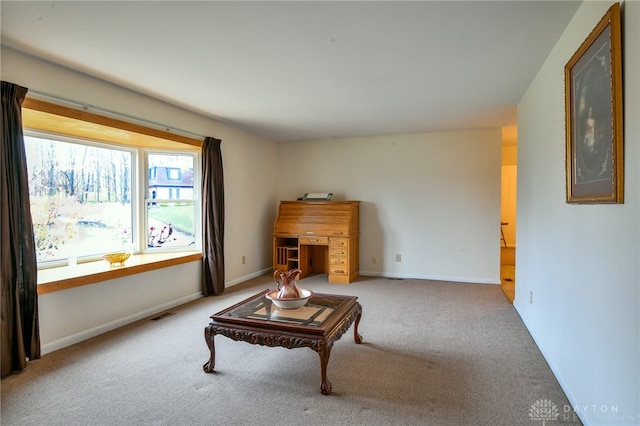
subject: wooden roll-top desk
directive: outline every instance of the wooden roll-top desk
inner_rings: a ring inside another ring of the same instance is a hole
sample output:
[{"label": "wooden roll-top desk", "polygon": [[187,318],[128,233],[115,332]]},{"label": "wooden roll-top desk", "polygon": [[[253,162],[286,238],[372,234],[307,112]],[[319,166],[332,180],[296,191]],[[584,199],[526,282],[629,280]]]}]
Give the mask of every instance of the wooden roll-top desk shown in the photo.
[{"label": "wooden roll-top desk", "polygon": [[280,201],[278,216],[274,224],[273,243],[274,268],[285,272],[296,267],[303,271],[300,278],[319,273],[327,273],[329,282],[346,284],[355,280],[359,273],[359,201]]}]

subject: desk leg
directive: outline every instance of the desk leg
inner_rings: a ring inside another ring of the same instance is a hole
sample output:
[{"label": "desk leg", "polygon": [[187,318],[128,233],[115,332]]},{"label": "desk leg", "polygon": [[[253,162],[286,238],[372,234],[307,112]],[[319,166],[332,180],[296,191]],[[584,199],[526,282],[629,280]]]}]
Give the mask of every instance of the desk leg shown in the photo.
[{"label": "desk leg", "polygon": [[331,392],[332,386],[326,375],[327,367],[333,343],[321,342],[318,349],[318,353],[320,358],[321,370],[321,393],[328,396]]},{"label": "desk leg", "polygon": [[204,333],[205,340],[209,348],[210,352],[210,357],[207,363],[206,362],[203,366],[204,371],[211,374],[214,370],[215,364],[215,348],[214,339],[215,333],[211,325],[205,328]]}]

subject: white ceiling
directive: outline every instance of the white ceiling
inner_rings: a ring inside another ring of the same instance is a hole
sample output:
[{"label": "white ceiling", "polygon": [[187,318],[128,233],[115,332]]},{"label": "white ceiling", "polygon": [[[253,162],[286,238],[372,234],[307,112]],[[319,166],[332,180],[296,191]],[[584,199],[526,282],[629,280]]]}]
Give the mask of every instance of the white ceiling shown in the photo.
[{"label": "white ceiling", "polygon": [[184,1],[38,2],[2,0],[1,43],[250,131],[276,141],[424,132],[464,128],[504,127],[516,125],[516,105],[581,2],[571,1],[340,1],[254,2]]}]

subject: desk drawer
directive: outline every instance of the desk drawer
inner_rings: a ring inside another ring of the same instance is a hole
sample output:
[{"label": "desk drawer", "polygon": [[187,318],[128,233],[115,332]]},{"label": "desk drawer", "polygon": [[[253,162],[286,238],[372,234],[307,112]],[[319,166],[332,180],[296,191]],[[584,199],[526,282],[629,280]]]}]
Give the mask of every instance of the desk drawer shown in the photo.
[{"label": "desk drawer", "polygon": [[302,237],[299,237],[299,245],[328,245],[329,241],[328,242],[328,237],[316,236],[306,236]]},{"label": "desk drawer", "polygon": [[331,247],[348,247],[349,243],[349,239],[347,238],[331,238],[331,239],[330,243]]},{"label": "desk drawer", "polygon": [[344,266],[348,265],[348,259],[345,257],[334,257],[330,258],[330,264],[333,266]]},{"label": "desk drawer", "polygon": [[330,265],[330,270],[329,274],[332,275],[348,275],[348,268],[345,264],[344,266],[338,265]]},{"label": "desk drawer", "polygon": [[331,257],[338,256],[347,256],[348,254],[348,249],[346,248],[331,248],[330,251],[330,255]]}]

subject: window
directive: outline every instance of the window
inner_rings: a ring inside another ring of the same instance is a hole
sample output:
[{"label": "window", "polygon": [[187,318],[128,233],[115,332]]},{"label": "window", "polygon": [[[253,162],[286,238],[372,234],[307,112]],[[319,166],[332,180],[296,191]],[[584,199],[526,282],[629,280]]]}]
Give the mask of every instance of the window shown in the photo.
[{"label": "window", "polygon": [[169,180],[180,180],[181,178],[181,170],[176,168],[167,168],[167,175]]},{"label": "window", "polygon": [[[31,204],[39,266],[62,266],[71,258],[85,259],[100,258],[104,253],[120,251],[146,252],[200,250],[200,192],[193,188],[200,188],[199,149],[191,139],[187,144],[157,137],[161,132],[125,123],[128,128],[134,127],[137,133],[104,125],[119,121],[74,110],[70,116],[28,109],[29,102],[23,112]],[[94,127],[83,121],[78,125],[77,115],[98,119]],[[52,106],[53,110],[65,112],[69,108]],[[60,136],[60,129],[64,129],[66,134]]]},{"label": "window", "polygon": [[172,247],[184,247],[196,246],[196,229],[195,225],[197,200],[194,188],[194,171],[196,160],[196,155],[184,153],[148,153],[147,158],[149,178],[146,203],[147,247],[153,249]]},{"label": "window", "polygon": [[38,263],[59,261],[72,257],[96,256],[111,251],[132,250],[133,236],[132,177],[135,173],[136,151],[88,144],[69,139],[63,140],[49,136],[32,136],[28,134],[24,136],[28,168],[31,209]]}]

